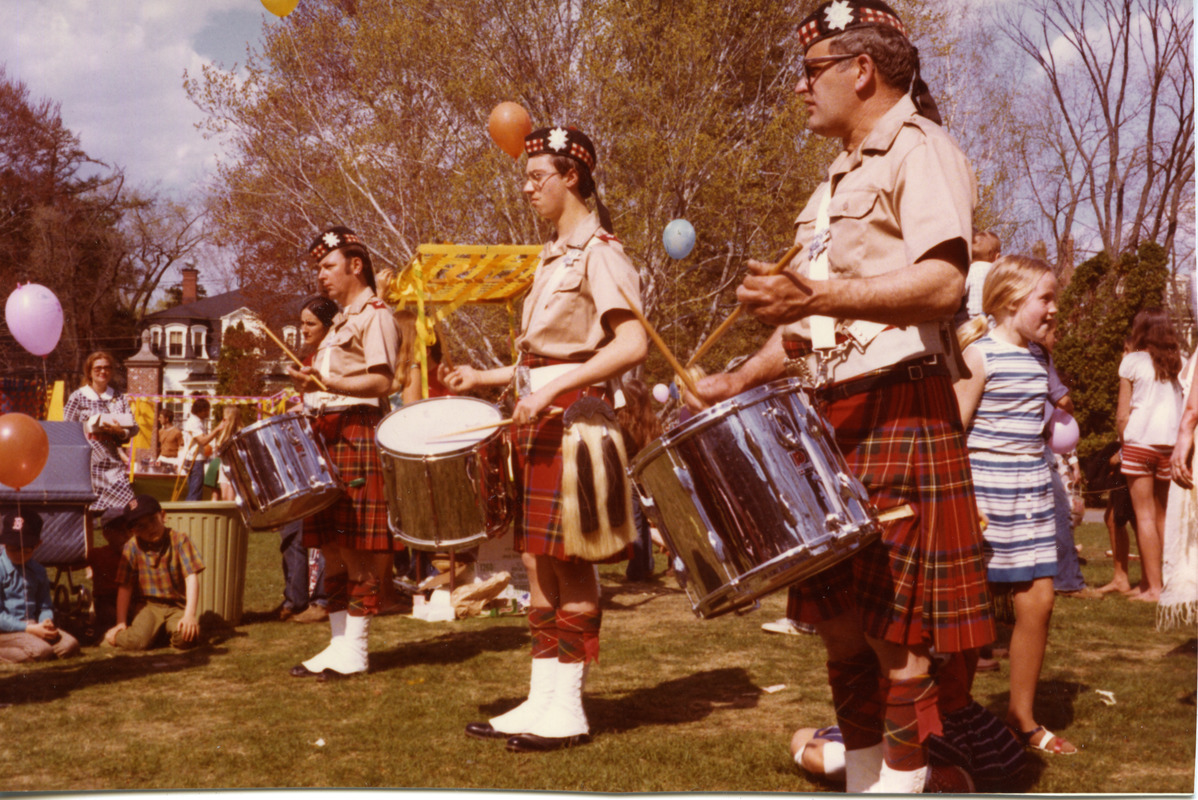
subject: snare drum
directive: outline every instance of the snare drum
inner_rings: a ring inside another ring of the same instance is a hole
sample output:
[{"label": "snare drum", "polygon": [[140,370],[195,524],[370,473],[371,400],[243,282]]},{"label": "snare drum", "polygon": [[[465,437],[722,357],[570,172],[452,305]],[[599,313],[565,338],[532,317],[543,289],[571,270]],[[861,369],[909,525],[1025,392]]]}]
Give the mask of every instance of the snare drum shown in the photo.
[{"label": "snare drum", "polygon": [[829,430],[811,405],[798,380],[786,379],[755,388],[703,411],[649,445],[636,458],[630,470],[648,516],[669,544],[676,576],[688,594],[696,615],[707,618],[751,606],[757,598],[829,567],[876,539],[881,531],[863,484],[849,472]]},{"label": "snare drum", "polygon": [[311,515],[335,503],[344,493],[344,486],[338,474],[331,467],[325,448],[315,435],[307,417],[294,413],[288,413],[260,421],[241,430],[219,451],[222,472],[234,488],[236,502],[248,528],[259,530],[268,530]]},{"label": "snare drum", "polygon": [[502,413],[491,403],[468,397],[436,397],[412,403],[388,414],[375,431],[386,487],[389,524],[393,533],[408,545],[418,550],[447,551],[470,547],[502,534],[512,522],[514,505],[509,476],[509,447],[502,427],[497,426],[478,431],[448,436],[465,429],[502,422]]}]

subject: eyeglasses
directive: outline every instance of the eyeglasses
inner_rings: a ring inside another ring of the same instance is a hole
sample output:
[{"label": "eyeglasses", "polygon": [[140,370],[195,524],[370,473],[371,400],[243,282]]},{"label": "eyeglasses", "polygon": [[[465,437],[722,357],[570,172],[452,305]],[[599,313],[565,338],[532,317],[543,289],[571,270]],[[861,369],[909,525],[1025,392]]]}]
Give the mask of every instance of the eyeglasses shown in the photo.
[{"label": "eyeglasses", "polygon": [[113,367],[105,365],[95,365],[92,369],[93,372],[111,372]]},{"label": "eyeglasses", "polygon": [[548,172],[536,172],[527,174],[525,184],[531,183],[536,191],[542,191],[546,182],[554,176],[561,175],[561,173],[556,171]]},{"label": "eyeglasses", "polygon": [[[801,63],[803,76],[808,86],[813,85],[816,79],[833,63],[856,58],[860,53],[852,53],[810,58],[804,58]],[[818,68],[813,70],[813,66]]]}]

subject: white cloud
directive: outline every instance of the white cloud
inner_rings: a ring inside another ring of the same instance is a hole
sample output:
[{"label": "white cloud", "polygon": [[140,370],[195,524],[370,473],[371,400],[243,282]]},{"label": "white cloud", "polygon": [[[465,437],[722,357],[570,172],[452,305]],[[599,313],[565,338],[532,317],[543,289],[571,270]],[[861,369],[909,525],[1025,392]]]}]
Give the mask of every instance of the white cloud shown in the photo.
[{"label": "white cloud", "polygon": [[194,126],[202,117],[181,88],[184,69],[194,74],[206,63],[244,61],[245,42],[256,40],[265,11],[251,0],[123,0],[113,3],[90,0],[6,0],[0,4],[0,60],[5,63],[8,76],[25,82],[34,98],[60,102],[64,123],[80,136],[83,148],[93,157],[125,167],[127,177],[136,185],[155,185],[181,197],[212,167],[218,145],[204,139]]}]

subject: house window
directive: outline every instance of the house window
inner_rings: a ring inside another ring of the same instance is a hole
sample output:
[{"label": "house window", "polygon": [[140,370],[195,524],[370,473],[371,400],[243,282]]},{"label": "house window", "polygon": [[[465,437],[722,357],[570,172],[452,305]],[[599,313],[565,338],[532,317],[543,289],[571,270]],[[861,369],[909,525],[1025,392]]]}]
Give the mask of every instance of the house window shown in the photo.
[{"label": "house window", "polygon": [[295,328],[290,326],[284,327],[284,341],[292,350],[296,350],[296,344],[297,332]]},{"label": "house window", "polygon": [[168,357],[175,358],[182,358],[184,355],[184,335],[182,331],[170,331],[168,335]]},{"label": "house window", "polygon": [[192,329],[192,349],[193,357],[198,358],[206,358],[207,354],[205,348],[205,332],[201,329]]},{"label": "house window", "polygon": [[156,354],[160,354],[162,346],[162,330],[156,327],[151,330],[151,349]]}]

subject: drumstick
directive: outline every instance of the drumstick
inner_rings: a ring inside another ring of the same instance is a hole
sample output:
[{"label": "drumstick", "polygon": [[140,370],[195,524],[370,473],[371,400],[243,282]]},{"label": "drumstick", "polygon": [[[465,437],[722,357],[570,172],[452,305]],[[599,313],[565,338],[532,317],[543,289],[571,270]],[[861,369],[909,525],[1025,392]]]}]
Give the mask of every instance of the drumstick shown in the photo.
[{"label": "drumstick", "polygon": [[879,513],[877,516],[878,522],[890,522],[911,517],[916,514],[910,504],[905,503],[898,506],[893,507]]},{"label": "drumstick", "polygon": [[[503,427],[512,425],[514,420],[509,418],[496,422],[489,423],[435,436],[430,438],[437,439],[448,438],[468,433],[476,432],[489,429]],[[555,407],[545,412],[544,416],[554,416],[563,413],[563,409]]]},{"label": "drumstick", "polygon": [[632,302],[621,286],[617,287],[632,312],[642,324],[650,338],[665,358],[677,376],[690,393],[700,403],[703,408],[707,408],[707,403],[703,401],[689,373],[677,360],[651,324]]},{"label": "drumstick", "polygon": [[[696,363],[732,325],[743,312],[744,306],[738,305],[736,309],[715,329],[693,354],[687,363],[688,367]],[[771,276],[779,274],[801,250],[800,245],[796,244],[789,249],[783,256],[765,275]]]},{"label": "drumstick", "polygon": [[[271,340],[272,339],[295,364],[302,369],[305,366],[301,360],[291,352],[289,348],[271,332],[269,328],[264,325],[262,328]],[[323,383],[318,375],[314,374],[310,374],[310,376],[322,391],[328,391],[328,387]]]}]

